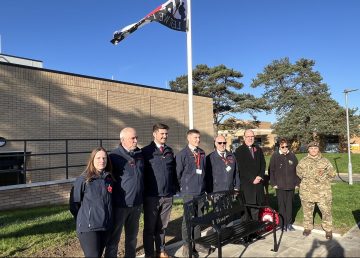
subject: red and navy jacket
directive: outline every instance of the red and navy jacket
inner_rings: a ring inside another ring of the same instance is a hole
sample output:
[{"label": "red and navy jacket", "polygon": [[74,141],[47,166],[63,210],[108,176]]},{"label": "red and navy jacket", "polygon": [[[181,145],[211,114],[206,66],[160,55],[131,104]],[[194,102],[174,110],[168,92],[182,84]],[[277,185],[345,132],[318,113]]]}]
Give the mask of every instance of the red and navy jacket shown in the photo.
[{"label": "red and navy jacket", "polygon": [[187,146],[179,152],[176,156],[176,169],[178,181],[180,185],[180,192],[182,196],[187,195],[191,195],[196,196],[205,193],[206,189],[206,180],[208,179],[206,176],[206,157],[205,152],[201,149],[197,147],[197,153],[196,155],[192,152],[188,146]]},{"label": "red and navy jacket", "polygon": [[112,200],[113,180],[109,173],[105,172],[102,172],[99,177],[94,177],[88,183],[83,174],[74,181],[74,189],[73,202],[81,204],[76,219],[76,228],[77,232],[104,231],[111,229],[112,225]]},{"label": "red and navy jacket", "polygon": [[210,179],[206,182],[208,183],[207,192],[215,192],[220,191],[235,190],[233,189],[239,190],[240,186],[240,182],[237,164],[235,156],[230,152],[226,151],[226,158],[221,157],[217,151],[215,150],[207,156],[206,166],[208,175]]},{"label": "red and navy jacket", "polygon": [[162,153],[153,141],[150,144],[141,149],[144,157],[144,196],[159,197],[171,196],[175,194],[177,189],[176,167],[175,158],[172,148],[164,144],[164,149]]},{"label": "red and navy jacket", "polygon": [[113,194],[113,202],[114,206],[123,208],[128,207],[140,206],[143,202],[143,194],[144,186],[143,177],[144,161],[142,153],[140,149],[138,148],[131,152],[127,151],[120,145],[117,149],[113,150],[109,155],[113,168],[113,175],[115,179]]}]

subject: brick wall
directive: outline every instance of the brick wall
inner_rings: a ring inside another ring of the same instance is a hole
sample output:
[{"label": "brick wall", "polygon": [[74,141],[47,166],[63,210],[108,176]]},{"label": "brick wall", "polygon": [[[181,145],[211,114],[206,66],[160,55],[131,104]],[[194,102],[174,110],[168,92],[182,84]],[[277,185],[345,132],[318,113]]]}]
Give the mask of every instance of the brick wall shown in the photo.
[{"label": "brick wall", "polygon": [[59,180],[50,182],[34,183],[32,184],[8,186],[0,187],[0,210],[5,210],[12,209],[33,207],[46,205],[59,204],[63,204],[68,203],[70,190],[74,179],[70,179],[68,180]]},{"label": "brick wall", "polygon": [[[157,122],[162,122],[170,125],[169,138],[169,144],[177,151],[186,145],[185,133],[188,128],[188,95],[167,90],[146,86],[49,70],[4,63],[0,63],[0,136],[9,139],[53,139],[76,138],[105,138],[118,139],[120,129],[127,126],[137,128],[140,147],[147,145],[152,139],[152,125]],[[212,112],[212,98],[194,96],[194,127],[200,130],[202,134],[202,147],[208,152],[212,150],[213,139]],[[64,169],[46,171],[34,171],[27,173],[26,183],[65,179]],[[29,161],[30,168],[36,168],[65,165],[65,155],[54,155],[52,156],[31,157]],[[26,149],[33,153],[50,152],[65,152],[64,142],[30,142]],[[89,151],[97,146],[98,142],[82,141],[69,144],[69,151]],[[4,147],[0,148],[0,152],[12,150],[23,151],[22,143],[10,142]],[[88,155],[77,155],[70,159],[71,164],[86,163]],[[118,145],[118,141],[108,143],[107,149],[112,149]],[[70,176],[75,176],[83,172],[80,168],[72,171]]]}]

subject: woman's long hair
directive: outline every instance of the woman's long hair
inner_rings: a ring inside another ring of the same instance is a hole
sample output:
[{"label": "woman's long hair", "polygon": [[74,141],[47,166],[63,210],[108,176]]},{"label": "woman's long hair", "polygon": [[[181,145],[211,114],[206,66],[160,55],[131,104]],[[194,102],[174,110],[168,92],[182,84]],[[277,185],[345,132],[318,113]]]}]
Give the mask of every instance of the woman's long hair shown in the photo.
[{"label": "woman's long hair", "polygon": [[109,172],[112,178],[113,178],[112,169],[112,165],[108,154],[105,148],[101,147],[96,147],[91,153],[85,170],[83,173],[85,174],[86,182],[88,182],[93,178],[97,176],[98,176],[98,172],[95,167],[94,164],[94,159],[96,154],[100,151],[102,151],[106,153],[107,163],[105,168],[104,171]]}]

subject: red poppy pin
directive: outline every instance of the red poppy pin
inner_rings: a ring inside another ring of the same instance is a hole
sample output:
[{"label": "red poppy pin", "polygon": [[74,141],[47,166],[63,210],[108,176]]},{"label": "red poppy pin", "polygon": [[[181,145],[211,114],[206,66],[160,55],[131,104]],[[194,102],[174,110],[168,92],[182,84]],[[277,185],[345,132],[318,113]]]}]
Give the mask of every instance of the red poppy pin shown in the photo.
[{"label": "red poppy pin", "polygon": [[112,193],[112,186],[110,184],[107,188],[107,191],[110,193]]},{"label": "red poppy pin", "polygon": [[255,153],[257,151],[256,147],[253,147],[253,152]]}]

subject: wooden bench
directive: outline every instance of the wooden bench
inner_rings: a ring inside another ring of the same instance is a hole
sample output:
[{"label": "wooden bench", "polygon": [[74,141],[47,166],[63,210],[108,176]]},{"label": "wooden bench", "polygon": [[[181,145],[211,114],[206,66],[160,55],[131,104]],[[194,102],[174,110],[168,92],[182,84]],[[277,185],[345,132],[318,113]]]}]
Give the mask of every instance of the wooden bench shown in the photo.
[{"label": "wooden bench", "polygon": [[[261,209],[269,206],[248,205],[244,201],[244,197],[242,192],[228,191],[223,191],[204,195],[199,197],[194,197],[191,201],[184,203],[184,212],[189,241],[189,258],[193,255],[192,251],[195,244],[212,247],[216,247],[218,251],[218,257],[222,257],[222,246],[231,243],[235,243],[248,244],[248,241],[244,241],[252,234],[256,233],[260,234],[264,234],[269,226],[273,228],[272,230],[274,245],[272,251],[277,252],[278,248],[276,234],[275,211],[273,210],[273,222],[267,221],[252,220],[249,214],[249,208],[256,208]],[[192,233],[195,226],[199,226],[203,229],[210,228],[213,230],[208,230],[206,235],[196,239],[193,237]],[[199,215],[198,208],[201,207],[203,215]]]}]

